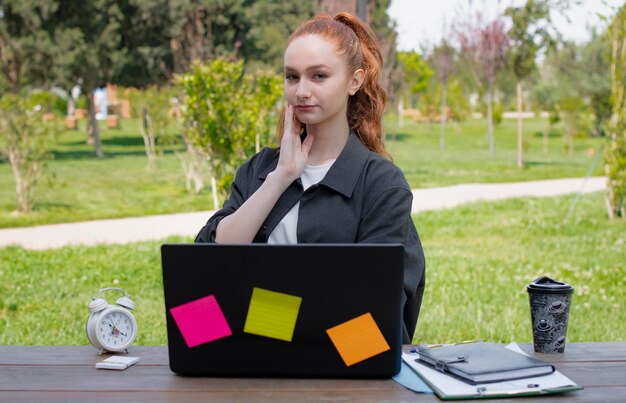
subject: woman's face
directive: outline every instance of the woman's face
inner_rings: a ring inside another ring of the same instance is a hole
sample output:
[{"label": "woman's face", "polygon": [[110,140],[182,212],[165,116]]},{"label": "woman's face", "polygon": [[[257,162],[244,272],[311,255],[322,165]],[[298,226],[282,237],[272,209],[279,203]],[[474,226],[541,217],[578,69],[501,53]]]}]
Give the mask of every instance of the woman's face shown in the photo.
[{"label": "woman's face", "polygon": [[294,106],[296,118],[302,123],[312,125],[323,123],[331,123],[341,119],[347,120],[347,109],[348,97],[357,91],[362,82],[363,70],[351,74],[348,70],[347,62],[343,56],[337,52],[336,47],[334,43],[318,35],[306,35],[294,39],[287,47],[284,57],[284,71],[285,75],[284,86],[285,95],[288,103]]}]

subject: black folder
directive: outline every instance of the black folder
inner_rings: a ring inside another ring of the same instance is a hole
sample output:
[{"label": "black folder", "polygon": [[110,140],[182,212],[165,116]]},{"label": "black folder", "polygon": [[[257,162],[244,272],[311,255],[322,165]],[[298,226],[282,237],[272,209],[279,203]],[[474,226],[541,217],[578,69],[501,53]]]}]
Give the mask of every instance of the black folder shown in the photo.
[{"label": "black folder", "polygon": [[431,348],[423,346],[418,346],[419,360],[426,363],[440,371],[452,374],[469,383],[480,383],[499,382],[512,379],[516,379],[546,375],[555,371],[554,367],[550,364],[532,357],[523,355],[510,350],[501,345],[485,342],[461,344]]}]

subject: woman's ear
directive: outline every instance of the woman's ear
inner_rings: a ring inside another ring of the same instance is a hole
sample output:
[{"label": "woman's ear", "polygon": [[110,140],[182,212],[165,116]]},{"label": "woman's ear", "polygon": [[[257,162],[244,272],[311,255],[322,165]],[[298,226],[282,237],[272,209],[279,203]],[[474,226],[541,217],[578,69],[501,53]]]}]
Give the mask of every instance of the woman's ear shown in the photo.
[{"label": "woman's ear", "polygon": [[352,75],[350,82],[349,93],[351,96],[355,94],[361,87],[364,81],[365,77],[365,73],[363,69],[357,69]]}]

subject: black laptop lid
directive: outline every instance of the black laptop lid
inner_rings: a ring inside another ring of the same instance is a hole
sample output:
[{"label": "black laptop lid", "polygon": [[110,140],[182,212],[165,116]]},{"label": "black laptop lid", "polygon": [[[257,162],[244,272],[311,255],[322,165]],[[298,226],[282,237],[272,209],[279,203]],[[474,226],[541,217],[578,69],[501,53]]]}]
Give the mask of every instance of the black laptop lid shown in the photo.
[{"label": "black laptop lid", "polygon": [[319,244],[279,245],[257,244],[235,245],[201,244],[166,244],[161,247],[170,367],[176,373],[191,375],[238,376],[389,377],[399,372],[402,341],[403,246],[393,244]]}]

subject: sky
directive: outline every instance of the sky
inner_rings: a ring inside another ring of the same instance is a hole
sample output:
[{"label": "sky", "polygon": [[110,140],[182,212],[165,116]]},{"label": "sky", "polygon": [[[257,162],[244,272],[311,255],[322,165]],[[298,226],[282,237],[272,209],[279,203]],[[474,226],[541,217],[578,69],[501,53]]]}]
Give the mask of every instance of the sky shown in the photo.
[{"label": "sky", "polygon": [[[458,13],[468,9],[469,0],[392,0],[388,12],[389,16],[397,22],[398,44],[398,50],[414,50],[419,51],[423,45],[427,48],[436,43],[442,38],[442,32],[449,32],[449,25]],[[613,16],[612,7],[618,7],[624,4],[625,0],[581,0],[580,5],[572,6],[567,13],[571,21],[569,24],[562,16],[554,16],[555,25],[566,39],[575,41],[579,43],[587,41],[590,37],[588,26],[595,26],[599,24],[600,19],[597,14]],[[512,2],[516,4],[523,4],[523,0],[472,0],[475,10],[479,5],[487,16],[494,17],[502,10]]]}]

